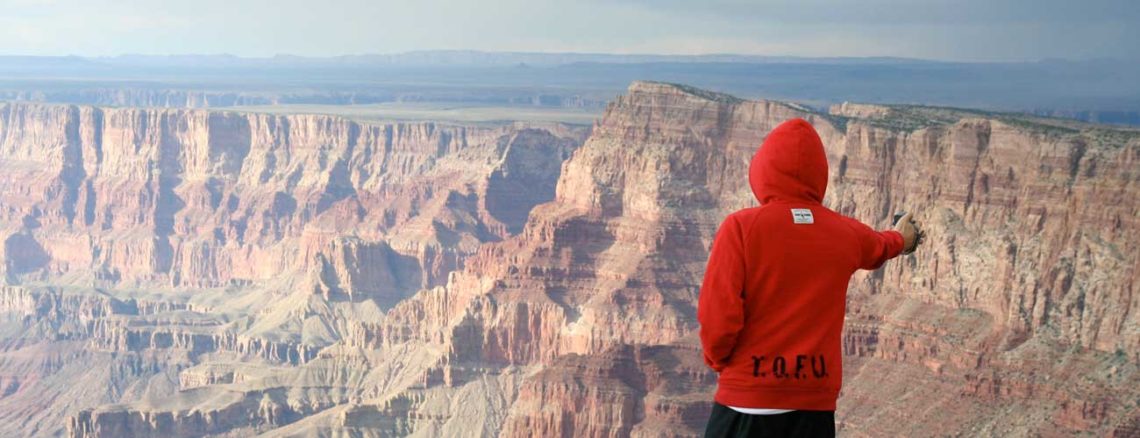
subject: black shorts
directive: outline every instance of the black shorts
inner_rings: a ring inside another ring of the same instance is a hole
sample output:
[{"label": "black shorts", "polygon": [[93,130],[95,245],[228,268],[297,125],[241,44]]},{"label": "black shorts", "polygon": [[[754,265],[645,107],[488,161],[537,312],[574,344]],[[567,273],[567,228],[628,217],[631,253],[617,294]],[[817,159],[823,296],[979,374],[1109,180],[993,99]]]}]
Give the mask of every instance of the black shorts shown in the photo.
[{"label": "black shorts", "polygon": [[835,426],[834,411],[794,411],[782,414],[766,415],[751,415],[738,412],[718,403],[714,403],[705,434],[705,438],[744,437],[782,438],[787,437],[835,437]]}]

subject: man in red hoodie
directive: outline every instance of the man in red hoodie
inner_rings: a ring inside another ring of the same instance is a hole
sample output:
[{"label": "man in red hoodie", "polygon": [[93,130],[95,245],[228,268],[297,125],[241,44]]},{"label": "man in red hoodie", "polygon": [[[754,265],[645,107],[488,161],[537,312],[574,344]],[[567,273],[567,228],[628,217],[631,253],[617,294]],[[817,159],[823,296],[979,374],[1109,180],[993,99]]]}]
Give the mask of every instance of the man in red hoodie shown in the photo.
[{"label": "man in red hoodie", "polygon": [[813,127],[803,119],[794,119],[781,124],[770,133],[752,160],[749,175],[751,189],[762,206],[735,211],[725,219],[715,237],[699,297],[698,316],[705,362],[719,374],[714,406],[705,435],[711,437],[736,436],[835,436],[834,413],[842,378],[841,333],[844,319],[847,285],[853,273],[860,269],[875,269],[904,251],[911,252],[918,245],[920,233],[909,214],[897,222],[895,230],[880,232],[822,206],[828,178],[828,166],[822,142]]}]

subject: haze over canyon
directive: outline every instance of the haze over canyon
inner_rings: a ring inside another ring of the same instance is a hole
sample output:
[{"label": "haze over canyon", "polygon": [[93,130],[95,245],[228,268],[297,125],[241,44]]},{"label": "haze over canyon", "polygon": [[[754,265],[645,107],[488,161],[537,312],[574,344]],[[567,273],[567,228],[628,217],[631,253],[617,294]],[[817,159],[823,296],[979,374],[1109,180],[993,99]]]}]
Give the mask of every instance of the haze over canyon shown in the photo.
[{"label": "haze over canyon", "polygon": [[396,54],[325,57],[278,56],[254,58],[225,55],[128,55],[108,57],[54,56],[0,56],[0,99],[115,106],[219,108],[258,105],[285,106],[301,112],[367,113],[369,106],[402,103],[578,109],[596,116],[634,80],[667,81],[727,92],[739,97],[795,101],[821,112],[843,102],[937,105],[1066,117],[1101,123],[1140,126],[1140,60],[1112,59],[965,62],[894,58],[818,58],[736,55],[635,55],[428,50]]}]

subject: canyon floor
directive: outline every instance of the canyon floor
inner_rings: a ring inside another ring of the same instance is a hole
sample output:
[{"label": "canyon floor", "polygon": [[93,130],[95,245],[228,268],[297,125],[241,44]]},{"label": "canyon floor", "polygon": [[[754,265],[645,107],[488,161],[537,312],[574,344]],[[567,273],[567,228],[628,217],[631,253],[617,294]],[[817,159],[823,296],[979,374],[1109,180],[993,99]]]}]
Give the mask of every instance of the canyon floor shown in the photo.
[{"label": "canyon floor", "polygon": [[556,117],[518,121],[389,119],[279,111],[108,107],[38,103],[0,104],[0,435],[98,437],[145,436],[700,436],[709,411],[716,376],[701,361],[694,308],[710,242],[725,214],[757,204],[747,185],[748,160],[769,130],[786,119],[801,116],[817,126],[827,148],[831,177],[825,205],[882,229],[896,210],[916,211],[928,230],[928,246],[851,280],[844,337],[844,384],[836,419],[842,436],[1140,436],[1140,252],[1140,131],[1052,118],[910,105],[840,104],[822,112],[780,101],[747,100],[681,85],[636,81],[588,127]]}]

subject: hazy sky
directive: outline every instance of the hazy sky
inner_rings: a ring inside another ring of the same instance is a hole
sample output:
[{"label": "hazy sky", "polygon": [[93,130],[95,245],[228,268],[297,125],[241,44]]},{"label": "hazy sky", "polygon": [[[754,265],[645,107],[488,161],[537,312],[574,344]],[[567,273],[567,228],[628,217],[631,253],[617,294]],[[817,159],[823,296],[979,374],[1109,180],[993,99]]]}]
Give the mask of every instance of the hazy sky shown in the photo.
[{"label": "hazy sky", "polygon": [[313,56],[399,52],[430,49],[461,49],[515,51],[689,54],[720,53],[814,56],[893,56],[965,60],[1018,60],[1047,58],[1140,57],[1140,0],[508,0],[0,0],[0,54],[46,55],[187,54],[228,53],[247,56],[266,56],[282,53]]}]

